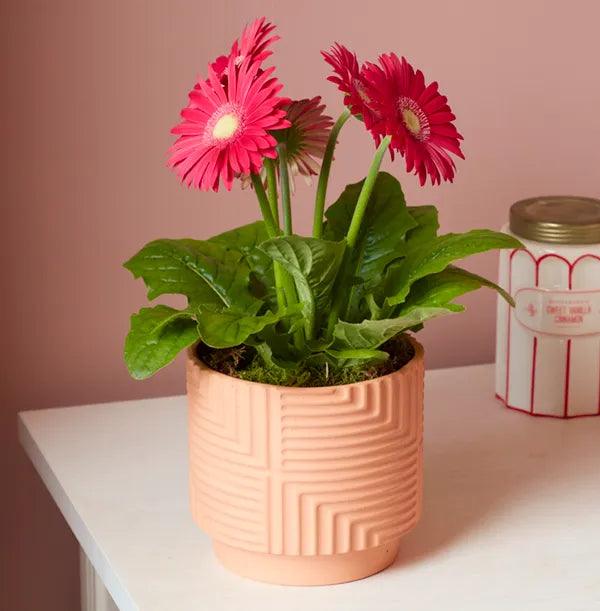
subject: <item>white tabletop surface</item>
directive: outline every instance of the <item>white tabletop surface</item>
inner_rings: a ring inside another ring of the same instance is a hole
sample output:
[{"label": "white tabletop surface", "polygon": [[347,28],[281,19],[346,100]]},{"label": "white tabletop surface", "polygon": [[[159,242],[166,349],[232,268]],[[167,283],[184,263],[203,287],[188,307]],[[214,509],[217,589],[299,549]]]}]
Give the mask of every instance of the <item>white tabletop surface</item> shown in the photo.
[{"label": "white tabletop surface", "polygon": [[321,588],[293,588],[260,584],[239,578],[220,567],[212,556],[209,538],[194,525],[188,512],[185,398],[177,397],[25,412],[20,415],[20,434],[23,445],[68,522],[121,611],[365,611],[377,607],[385,611],[588,611],[600,610],[600,417],[566,421],[531,417],[505,409],[493,398],[492,365],[430,371],[426,377],[425,508],[421,523],[403,541],[399,557],[390,569],[363,581]]}]

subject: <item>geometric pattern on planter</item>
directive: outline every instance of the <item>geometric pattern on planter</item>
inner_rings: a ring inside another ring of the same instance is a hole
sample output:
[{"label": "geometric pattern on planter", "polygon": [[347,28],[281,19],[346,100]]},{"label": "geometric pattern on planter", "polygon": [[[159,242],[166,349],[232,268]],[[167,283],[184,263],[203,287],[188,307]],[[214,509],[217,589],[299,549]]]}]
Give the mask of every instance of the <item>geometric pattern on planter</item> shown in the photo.
[{"label": "geometric pattern on planter", "polygon": [[418,521],[421,512],[423,411],[422,358],[416,358],[399,372],[377,379],[347,386],[303,389],[268,386],[246,382],[216,373],[190,356],[188,374],[191,510],[196,522],[216,540],[225,544],[250,551],[297,556],[329,555],[364,550],[397,540]]}]

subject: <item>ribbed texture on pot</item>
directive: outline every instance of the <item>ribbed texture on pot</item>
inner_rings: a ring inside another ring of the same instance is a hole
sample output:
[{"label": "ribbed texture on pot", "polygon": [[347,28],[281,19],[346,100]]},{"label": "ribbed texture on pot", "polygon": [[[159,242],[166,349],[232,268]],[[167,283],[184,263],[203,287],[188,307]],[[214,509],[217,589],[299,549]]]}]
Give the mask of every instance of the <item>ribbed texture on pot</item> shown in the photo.
[{"label": "ribbed texture on pot", "polygon": [[187,381],[189,404],[190,482],[192,515],[197,522],[215,541],[249,551],[297,556],[328,555],[364,550],[397,540],[418,521],[421,509],[422,483],[423,379],[423,349],[415,343],[417,353],[411,362],[398,372],[373,380],[347,386],[320,388],[286,388],[246,382],[212,371],[190,354],[187,366]]}]

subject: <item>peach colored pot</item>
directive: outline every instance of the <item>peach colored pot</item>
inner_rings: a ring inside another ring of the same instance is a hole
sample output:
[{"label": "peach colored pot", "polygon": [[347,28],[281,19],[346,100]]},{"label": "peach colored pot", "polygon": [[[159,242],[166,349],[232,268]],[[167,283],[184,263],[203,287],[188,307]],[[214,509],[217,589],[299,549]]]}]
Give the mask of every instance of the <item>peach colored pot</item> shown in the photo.
[{"label": "peach colored pot", "polygon": [[388,567],[396,557],[401,537],[418,522],[422,503],[423,348],[415,342],[416,353],[412,361],[399,371],[374,380],[344,386],[316,388],[290,388],[247,382],[213,371],[189,352],[187,379],[189,406],[190,475],[191,510],[196,523],[212,537],[215,553],[224,566],[241,575],[261,581],[290,585],[325,585],[361,579]]}]

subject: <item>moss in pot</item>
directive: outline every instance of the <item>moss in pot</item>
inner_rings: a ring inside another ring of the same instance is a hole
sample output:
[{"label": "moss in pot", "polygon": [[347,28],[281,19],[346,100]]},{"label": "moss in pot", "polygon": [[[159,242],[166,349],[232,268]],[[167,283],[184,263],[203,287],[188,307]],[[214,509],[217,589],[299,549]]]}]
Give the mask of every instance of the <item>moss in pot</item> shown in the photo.
[{"label": "moss in pot", "polygon": [[[147,285],[149,300],[165,294],[185,295],[188,305],[181,311],[161,304],[134,313],[125,345],[125,360],[133,378],[145,379],[173,360],[180,351],[188,349],[187,378],[190,432],[190,492],[193,517],[213,539],[217,555],[227,567],[248,577],[277,583],[310,585],[351,581],[378,572],[394,560],[401,536],[417,522],[421,509],[423,350],[412,336],[427,320],[464,309],[454,299],[483,286],[498,290],[509,302],[511,298],[492,282],[454,265],[457,260],[492,249],[521,247],[514,237],[484,229],[440,236],[436,207],[407,205],[398,179],[379,169],[386,151],[401,155],[423,184],[428,176],[433,184],[455,177],[450,152],[461,157],[460,139],[445,98],[404,60],[391,53],[361,67],[352,53],[338,44],[323,55],[334,71],[330,78],[344,92],[344,109],[335,123],[325,113],[319,97],[293,101],[279,96],[280,84],[266,65],[273,26],[261,18],[248,26],[228,54],[210,64],[208,78],[195,84],[180,122],[172,131],[179,136],[170,151],[170,164],[186,184],[203,190],[229,188],[235,180],[251,185],[263,218],[208,239],[161,239],[148,243],[124,265]],[[365,179],[347,186],[332,204],[326,207],[328,181],[339,133],[349,119],[359,120],[375,143],[375,156]],[[318,175],[312,236],[301,236],[293,232],[291,196],[294,175]]]}]

